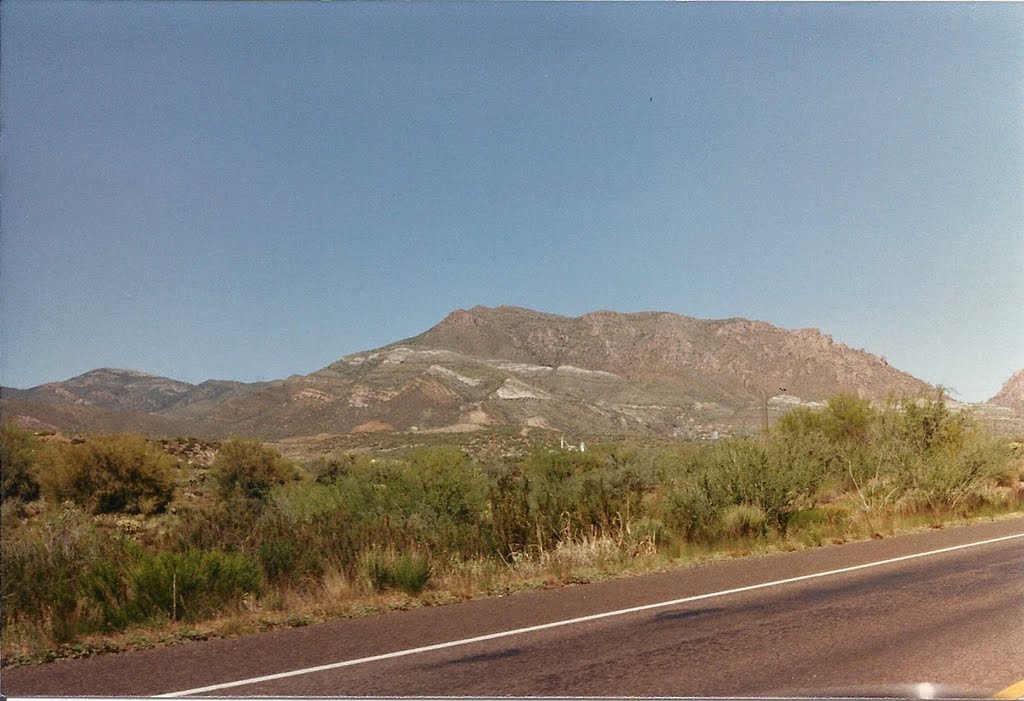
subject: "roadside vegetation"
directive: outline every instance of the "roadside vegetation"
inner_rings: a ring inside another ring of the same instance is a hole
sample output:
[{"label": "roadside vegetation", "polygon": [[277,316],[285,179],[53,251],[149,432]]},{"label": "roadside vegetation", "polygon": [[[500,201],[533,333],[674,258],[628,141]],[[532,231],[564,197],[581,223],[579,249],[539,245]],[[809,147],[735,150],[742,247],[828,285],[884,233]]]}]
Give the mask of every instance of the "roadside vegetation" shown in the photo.
[{"label": "roadside vegetation", "polygon": [[0,586],[4,664],[17,664],[214,634],[229,634],[390,608],[439,603],[527,588],[591,580],[619,573],[651,571],[702,558],[818,545],[883,535],[901,528],[1021,511],[1024,500],[1024,451],[1021,444],[992,437],[966,412],[951,411],[940,399],[895,401],[880,407],[854,397],[837,396],[822,411],[793,410],[761,437],[701,444],[616,442],[588,446],[585,452],[541,446],[519,455],[475,460],[454,445],[381,453],[337,452],[297,465],[256,441],[233,439],[216,446],[190,441],[153,443],[131,435],[82,437],[69,442],[41,438],[9,424],[1,427],[2,523]]}]

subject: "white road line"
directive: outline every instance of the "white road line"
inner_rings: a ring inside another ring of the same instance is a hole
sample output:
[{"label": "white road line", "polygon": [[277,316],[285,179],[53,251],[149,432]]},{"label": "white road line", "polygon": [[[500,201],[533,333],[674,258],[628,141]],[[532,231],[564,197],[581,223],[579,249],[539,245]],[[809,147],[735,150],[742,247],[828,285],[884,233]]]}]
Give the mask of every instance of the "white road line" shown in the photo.
[{"label": "white road line", "polygon": [[656,609],[744,592],[772,587],[860,570],[1024,537],[1024,533],[1020,533],[857,565],[757,584],[595,614],[419,647],[295,670],[162,694],[154,698],[172,698],[210,692],[358,665],[492,640]]}]

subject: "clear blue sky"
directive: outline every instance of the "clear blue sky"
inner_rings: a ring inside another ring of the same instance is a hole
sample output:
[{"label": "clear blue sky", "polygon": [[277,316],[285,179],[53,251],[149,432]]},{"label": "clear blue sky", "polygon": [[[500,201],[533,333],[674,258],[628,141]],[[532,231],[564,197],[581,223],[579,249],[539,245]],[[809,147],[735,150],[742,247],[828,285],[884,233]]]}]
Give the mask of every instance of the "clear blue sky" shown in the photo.
[{"label": "clear blue sky", "polygon": [[953,387],[965,400],[984,400],[1024,361],[1024,4],[990,4],[304,3],[6,2],[0,4],[2,163],[0,226],[1,371],[3,385],[25,387],[103,366],[128,367],[195,382],[210,378],[271,379],[313,371],[346,354],[418,334],[459,306],[513,304],[571,316],[598,309],[668,311],[705,318],[744,316],[791,328],[816,327],[926,380]]}]

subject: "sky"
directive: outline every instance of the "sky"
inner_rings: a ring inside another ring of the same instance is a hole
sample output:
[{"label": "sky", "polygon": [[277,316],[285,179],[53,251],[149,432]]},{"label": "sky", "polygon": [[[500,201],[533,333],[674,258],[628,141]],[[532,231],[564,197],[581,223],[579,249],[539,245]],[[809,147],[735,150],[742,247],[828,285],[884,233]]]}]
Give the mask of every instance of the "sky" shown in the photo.
[{"label": "sky", "polygon": [[420,334],[458,307],[510,304],[572,316],[599,309],[672,312],[702,318],[754,317],[790,329],[814,327],[972,402],[987,399],[1024,361],[1024,4],[996,4],[323,2],[211,3],[6,1],[0,4],[0,382],[25,388],[102,367],[126,367],[193,382],[209,379],[268,380],[312,372],[345,355]]}]

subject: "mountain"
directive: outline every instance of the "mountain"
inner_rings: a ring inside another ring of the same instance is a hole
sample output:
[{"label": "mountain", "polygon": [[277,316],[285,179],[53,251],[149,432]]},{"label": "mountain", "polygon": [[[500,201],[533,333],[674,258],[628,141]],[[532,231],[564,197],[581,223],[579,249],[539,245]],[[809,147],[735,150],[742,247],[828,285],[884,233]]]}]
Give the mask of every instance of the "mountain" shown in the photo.
[{"label": "mountain", "polygon": [[874,399],[934,392],[934,387],[888,365],[885,359],[834,341],[815,329],[791,331],[750,319],[703,320],[662,312],[623,314],[604,310],[572,318],[514,307],[475,307],[453,312],[429,331],[381,348],[347,356],[311,374],[257,385],[210,380],[198,386],[134,371],[104,369],[27,390],[3,390],[5,411],[31,417],[25,407],[50,406],[42,419],[64,420],[55,407],[76,407],[78,426],[119,411],[127,422],[154,416],[163,428],[197,435],[254,435],[269,439],[392,429],[409,431],[470,431],[484,426],[538,427],[573,433],[663,434],[690,438],[749,430],[761,425],[765,411],[774,417],[793,406],[812,405],[843,391]]},{"label": "mountain", "polygon": [[13,420],[29,430],[68,433],[83,433],[87,432],[104,433],[130,432],[155,437],[169,437],[193,435],[216,435],[220,433],[214,428],[187,421],[144,412],[120,411],[82,404],[68,404],[46,403],[8,399],[8,389],[0,390],[0,414],[4,421]]},{"label": "mountain", "polygon": [[703,320],[667,313],[652,312],[629,314],[601,311],[574,318],[561,317],[513,307],[479,308],[455,311],[437,326],[404,344],[417,349],[441,348],[479,357],[490,357],[550,367],[570,366],[612,373],[632,384],[652,390],[664,389],[667,382],[674,393],[681,392],[703,400],[743,402],[784,391],[808,399],[824,399],[842,390],[871,398],[883,398],[890,393],[915,394],[931,389],[927,384],[889,366],[884,359],[837,343],[814,329],[788,331],[764,322],[743,319]]},{"label": "mountain", "polygon": [[93,406],[109,410],[126,411],[157,412],[179,401],[192,386],[187,383],[132,370],[103,368],[93,370],[61,382],[51,382],[27,390],[1,389],[4,398],[47,404]]},{"label": "mountain", "polygon": [[202,406],[246,394],[262,387],[265,383],[244,383],[233,381],[209,380],[197,385],[147,373],[128,369],[99,368],[60,382],[51,382],[28,389],[2,388],[0,394],[7,399],[46,404],[90,406],[113,411],[182,414],[195,414],[194,404]]},{"label": "mountain", "polygon": [[816,330],[787,331],[766,323],[742,319],[702,320],[666,313],[623,314],[603,311],[572,318],[513,307],[459,309],[421,335],[375,350],[349,355],[312,374],[276,382],[246,396],[217,405],[207,417],[237,432],[279,437],[393,428],[400,430],[469,430],[487,425],[543,427],[572,432],[622,432],[693,436],[759,426],[766,397],[773,417],[792,405],[819,402],[842,391],[873,399],[935,391],[929,385],[888,365],[885,359],[839,344]]},{"label": "mountain", "polygon": [[205,424],[204,415],[215,404],[253,392],[267,384],[217,380],[209,380],[197,385],[147,373],[127,369],[99,368],[60,382],[51,382],[28,389],[0,388],[4,413],[21,418],[22,422],[38,428],[71,431],[134,431],[151,435],[172,435],[192,432],[217,433],[217,427]]},{"label": "mountain", "polygon": [[1013,409],[1017,411],[1024,412],[1024,368],[1014,373],[1002,386],[998,393],[989,399],[986,403]]}]

